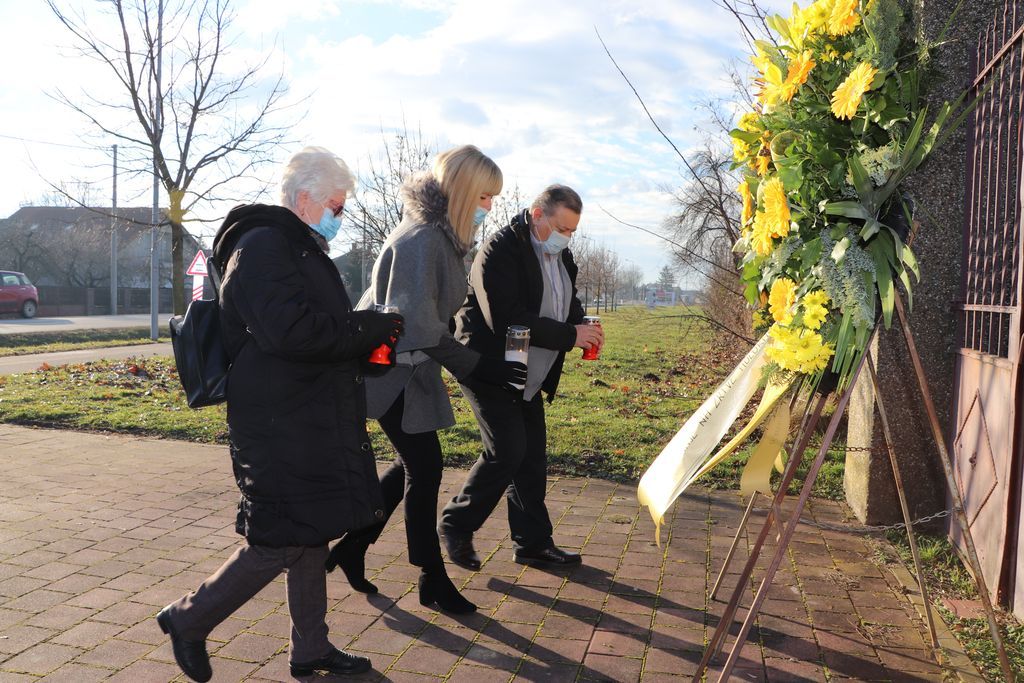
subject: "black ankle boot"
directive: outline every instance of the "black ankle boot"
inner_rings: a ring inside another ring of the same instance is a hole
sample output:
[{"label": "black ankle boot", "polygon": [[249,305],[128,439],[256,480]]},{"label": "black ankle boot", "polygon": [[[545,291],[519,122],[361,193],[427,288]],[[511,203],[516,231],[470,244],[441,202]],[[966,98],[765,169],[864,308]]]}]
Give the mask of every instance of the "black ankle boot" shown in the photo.
[{"label": "black ankle boot", "polygon": [[357,591],[368,594],[375,594],[379,591],[376,586],[365,578],[365,553],[370,543],[364,539],[349,533],[332,548],[325,563],[325,568],[328,574],[337,567],[341,568],[352,588]]},{"label": "black ankle boot", "polygon": [[476,611],[476,605],[461,595],[448,576],[442,564],[440,567],[424,568],[419,578],[418,586],[420,603],[425,606],[437,605],[441,610],[455,614],[467,614]]}]

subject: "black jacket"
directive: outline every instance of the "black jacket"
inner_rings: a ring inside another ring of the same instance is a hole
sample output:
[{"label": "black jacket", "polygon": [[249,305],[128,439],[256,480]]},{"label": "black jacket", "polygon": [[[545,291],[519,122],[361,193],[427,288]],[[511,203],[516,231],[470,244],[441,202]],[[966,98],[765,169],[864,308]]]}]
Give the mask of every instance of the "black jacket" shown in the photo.
[{"label": "black jacket", "polygon": [[575,286],[578,270],[569,248],[562,251],[562,260],[572,284],[572,295],[568,321],[562,322],[539,315],[543,297],[543,278],[538,259],[530,238],[530,213],[524,210],[506,227],[493,234],[476,255],[470,274],[467,300],[456,316],[456,339],[482,354],[498,358],[504,358],[506,332],[509,325],[521,325],[530,328],[530,345],[561,351],[541,386],[547,394],[549,402],[553,400],[561,375],[565,353],[574,347],[576,339],[575,325],[583,323],[584,311]]},{"label": "black jacket", "polygon": [[351,304],[337,269],[317,243],[311,230],[287,208],[252,204],[231,210],[214,240],[213,259],[223,276],[221,291],[221,324],[225,342],[233,361],[228,380],[227,413],[231,454],[236,481],[241,493],[235,529],[252,544],[272,546],[317,546],[340,536],[347,530],[369,526],[382,514],[383,504],[373,455],[365,425],[365,395],[359,360],[370,353],[371,345],[351,314]]}]

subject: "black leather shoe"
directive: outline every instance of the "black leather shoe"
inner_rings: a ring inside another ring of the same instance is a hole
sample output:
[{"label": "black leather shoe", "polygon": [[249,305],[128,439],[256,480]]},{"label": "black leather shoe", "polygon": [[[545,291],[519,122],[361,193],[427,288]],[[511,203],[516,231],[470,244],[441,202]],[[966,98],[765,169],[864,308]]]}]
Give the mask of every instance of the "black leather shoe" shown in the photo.
[{"label": "black leather shoe", "polygon": [[210,680],[212,676],[212,670],[205,641],[186,641],[177,636],[170,621],[169,615],[166,607],[157,614],[156,619],[162,631],[170,636],[174,656],[177,664],[183,673],[198,683],[204,683]]},{"label": "black leather shoe", "polygon": [[335,675],[351,675],[363,673],[371,669],[371,661],[367,658],[350,654],[333,647],[331,652],[327,655],[311,662],[305,663],[290,663],[290,672],[293,677],[300,677],[311,676],[318,671],[325,671]]},{"label": "black leather shoe", "polygon": [[521,564],[531,564],[558,566],[567,566],[581,564],[582,560],[580,553],[563,550],[553,545],[548,547],[535,550],[517,549],[514,553],[514,562]]},{"label": "black leather shoe", "polygon": [[481,569],[481,559],[473,547],[472,536],[453,532],[449,532],[442,529],[440,534],[443,539],[450,561],[459,566],[474,571]]}]

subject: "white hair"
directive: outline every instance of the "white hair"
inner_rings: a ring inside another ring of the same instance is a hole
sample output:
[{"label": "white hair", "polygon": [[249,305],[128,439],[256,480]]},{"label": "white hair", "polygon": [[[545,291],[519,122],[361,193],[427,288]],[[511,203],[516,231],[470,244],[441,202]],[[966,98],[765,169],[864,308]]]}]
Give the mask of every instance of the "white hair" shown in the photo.
[{"label": "white hair", "polygon": [[342,159],[325,148],[317,146],[308,146],[292,156],[286,164],[281,184],[281,205],[294,211],[297,209],[298,195],[305,190],[315,202],[323,202],[338,190],[344,190],[349,198],[355,193],[355,179],[349,168]]}]

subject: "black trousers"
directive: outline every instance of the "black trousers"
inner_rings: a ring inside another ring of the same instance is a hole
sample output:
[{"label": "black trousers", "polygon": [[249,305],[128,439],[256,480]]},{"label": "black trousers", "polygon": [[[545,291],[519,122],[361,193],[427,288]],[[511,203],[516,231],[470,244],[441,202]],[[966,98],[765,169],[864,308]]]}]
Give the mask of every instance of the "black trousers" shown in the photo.
[{"label": "black trousers", "polygon": [[504,493],[507,501],[509,525],[512,539],[518,547],[532,550],[551,546],[553,528],[545,503],[547,465],[546,452],[546,428],[543,401],[540,392],[530,400],[497,387],[477,382],[468,382],[461,386],[473,410],[480,428],[484,448],[481,456],[474,465],[460,491],[443,509],[441,525],[444,530],[459,534],[472,534],[480,528],[493,511]]},{"label": "black trousers", "polygon": [[332,651],[325,619],[327,608],[326,575],[324,565],[328,552],[327,545],[312,547],[274,547],[247,545],[240,548],[211,576],[196,589],[168,607],[169,617],[175,631],[185,640],[205,640],[214,628],[257,594],[282,572],[286,572],[287,601],[291,622],[290,647],[290,662],[305,663],[318,659]]},{"label": "black trousers", "polygon": [[388,410],[378,421],[397,453],[395,460],[380,478],[385,507],[383,522],[353,533],[372,543],[378,539],[387,521],[404,497],[405,501],[404,516],[410,564],[421,567],[436,567],[443,564],[437,532],[437,516],[438,498],[443,466],[443,455],[436,431],[412,434],[404,432],[401,425],[404,412],[404,393],[401,393]]}]

